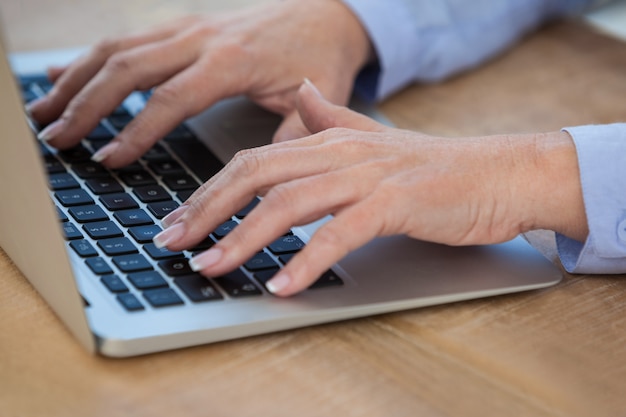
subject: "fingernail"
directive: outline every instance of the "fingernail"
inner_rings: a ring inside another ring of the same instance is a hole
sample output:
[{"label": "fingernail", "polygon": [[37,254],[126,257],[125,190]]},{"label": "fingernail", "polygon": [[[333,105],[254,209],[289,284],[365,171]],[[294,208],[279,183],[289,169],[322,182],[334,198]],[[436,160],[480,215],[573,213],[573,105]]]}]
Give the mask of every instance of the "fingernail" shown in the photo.
[{"label": "fingernail", "polygon": [[168,228],[169,227],[177,220],[188,210],[189,206],[187,205],[182,205],[170,213],[161,220],[161,223],[164,228]]},{"label": "fingernail", "polygon": [[160,249],[166,247],[180,239],[183,235],[185,231],[185,227],[184,223],[178,223],[156,235],[153,239],[155,246]]},{"label": "fingernail", "polygon": [[111,142],[98,150],[97,152],[92,155],[91,160],[95,162],[101,162],[106,159],[112,154],[116,151],[120,144],[119,142]]},{"label": "fingernail", "polygon": [[66,123],[63,119],[59,119],[49,125],[38,134],[38,139],[42,141],[48,141],[53,139],[61,133],[65,128]]},{"label": "fingernail", "polygon": [[45,101],[47,98],[47,96],[43,96],[35,99],[25,104],[25,112],[29,115],[27,116],[32,117],[32,115],[33,109],[39,106],[41,102]]},{"label": "fingernail", "polygon": [[304,84],[310,87],[319,97],[323,98],[323,96],[321,92],[319,90],[313,83],[310,79],[306,78],[304,78]]},{"label": "fingernail", "polygon": [[266,288],[272,293],[278,293],[289,285],[291,281],[289,275],[284,272],[281,272],[266,283]]},{"label": "fingernail", "polygon": [[218,248],[212,248],[190,259],[189,265],[193,271],[198,272],[204,269],[214,265],[222,259],[223,251]]}]

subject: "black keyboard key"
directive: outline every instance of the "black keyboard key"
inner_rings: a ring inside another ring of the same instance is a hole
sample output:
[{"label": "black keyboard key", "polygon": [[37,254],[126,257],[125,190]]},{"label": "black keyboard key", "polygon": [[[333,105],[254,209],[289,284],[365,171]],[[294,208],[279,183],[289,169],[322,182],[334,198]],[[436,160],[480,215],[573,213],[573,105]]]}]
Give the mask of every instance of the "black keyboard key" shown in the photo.
[{"label": "black keyboard key", "polygon": [[28,103],[31,101],[32,101],[38,97],[36,93],[31,90],[22,90],[22,98],[24,103]]},{"label": "black keyboard key", "polygon": [[80,231],[75,225],[69,222],[64,222],[62,225],[63,232],[66,240],[82,239],[83,237],[82,233]]},{"label": "black keyboard key", "polygon": [[139,226],[130,228],[129,231],[130,235],[139,243],[150,243],[156,235],[162,231],[161,227],[154,225],[148,225],[146,226]]},{"label": "black keyboard key", "polygon": [[247,205],[238,212],[236,213],[236,217],[240,219],[242,219],[246,217],[256,206],[261,201],[257,198],[255,198]]},{"label": "black keyboard key", "polygon": [[232,220],[228,220],[230,221],[227,221],[221,225],[216,229],[215,229],[213,233],[217,239],[220,239],[224,237],[234,229],[238,224],[238,223]]},{"label": "black keyboard key", "polygon": [[56,158],[52,156],[46,156],[44,159],[44,163],[47,173],[50,174],[62,173],[66,172],[66,170],[63,164]]},{"label": "black keyboard key", "polygon": [[88,162],[91,160],[91,152],[82,145],[75,146],[77,147],[66,150],[59,151],[57,154],[61,159],[67,163],[75,164],[79,163]]},{"label": "black keyboard key", "polygon": [[147,173],[141,163],[137,161],[136,161],[132,163],[124,166],[116,170],[120,175],[122,174],[137,173],[135,172]]},{"label": "black keyboard key", "polygon": [[120,278],[116,275],[106,275],[101,277],[101,281],[106,288],[110,291],[114,293],[120,293],[127,292],[128,288]]},{"label": "black keyboard key", "polygon": [[192,196],[195,191],[196,190],[184,190],[176,193],[177,198],[182,202],[184,202],[186,201]]},{"label": "black keyboard key", "polygon": [[123,236],[123,233],[115,223],[111,221],[102,221],[100,222],[88,223],[82,226],[83,228],[88,235],[93,239],[103,239]]},{"label": "black keyboard key", "polygon": [[286,264],[297,254],[295,253],[286,253],[288,254],[283,254],[279,256],[279,260],[284,264]]},{"label": "black keyboard key", "polygon": [[167,151],[161,144],[157,143],[145,153],[142,157],[143,160],[148,161],[157,161],[170,160],[171,158],[170,154]]},{"label": "black keyboard key", "polygon": [[262,293],[260,289],[240,270],[236,270],[230,273],[214,279],[214,281],[232,297],[235,298],[241,297],[261,295]]},{"label": "black keyboard key", "polygon": [[78,176],[83,179],[95,178],[102,177],[108,177],[109,175],[108,171],[101,165],[94,162],[84,162],[86,163],[74,164],[72,167],[72,171]]},{"label": "black keyboard key", "polygon": [[168,287],[167,281],[156,271],[147,271],[143,272],[129,274],[128,277],[129,281],[138,289],[142,290],[163,287]]},{"label": "black keyboard key", "polygon": [[92,141],[105,141],[107,142],[113,139],[114,135],[106,126],[101,123],[91,132],[87,134],[86,139],[91,142]]},{"label": "black keyboard key", "polygon": [[70,246],[78,255],[82,257],[86,257],[97,256],[98,252],[96,250],[91,244],[90,242],[84,239],[74,240],[70,242]]},{"label": "black keyboard key", "polygon": [[120,177],[124,183],[130,187],[144,186],[147,185],[156,184],[155,178],[145,170],[138,170],[127,168],[130,171],[120,171]]},{"label": "black keyboard key", "polygon": [[156,174],[160,176],[169,176],[182,174],[186,173],[184,169],[179,163],[172,159],[168,159],[170,160],[153,161],[148,164],[149,168]]},{"label": "black keyboard key", "polygon": [[176,258],[174,259],[170,259],[159,262],[159,265],[164,272],[169,276],[179,276],[192,274],[194,273],[191,269],[188,263],[188,260],[184,258]]},{"label": "black keyboard key", "polygon": [[332,270],[328,270],[328,271],[324,273],[321,277],[310,286],[309,289],[314,289],[330,287],[341,286],[343,285],[343,282],[339,276]]},{"label": "black keyboard key", "polygon": [[79,189],[71,189],[69,190],[60,190],[55,192],[55,196],[62,205],[66,207],[82,205],[91,204],[93,203],[93,199],[90,196],[85,190]]},{"label": "black keyboard key", "polygon": [[151,224],[154,222],[151,218],[144,210],[140,209],[132,209],[130,210],[123,210],[115,212],[114,217],[125,227],[129,227]]},{"label": "black keyboard key", "polygon": [[170,200],[171,198],[170,194],[162,187],[157,184],[135,187],[133,192],[141,201],[145,203],[149,203],[159,201]]},{"label": "black keyboard key", "polygon": [[110,116],[123,116],[130,115],[129,111],[126,108],[124,104],[122,104],[115,108],[113,112],[111,112]]},{"label": "black keyboard key", "polygon": [[152,266],[143,255],[139,254],[132,254],[130,255],[125,255],[114,257],[113,260],[114,264],[123,272],[129,273],[152,269]]},{"label": "black keyboard key", "polygon": [[279,255],[280,254],[291,253],[296,252],[303,248],[305,244],[301,239],[296,236],[292,235],[286,235],[288,236],[283,236],[276,240],[271,244],[268,247],[272,253]]},{"label": "black keyboard key", "polygon": [[134,243],[125,237],[119,237],[117,238],[112,238],[100,240],[97,243],[99,247],[103,250],[106,255],[113,256],[125,254],[137,253],[138,250]]},{"label": "black keyboard key", "polygon": [[197,141],[194,134],[184,125],[179,125],[173,130],[165,136],[165,140],[169,141],[192,140]]},{"label": "black keyboard key", "polygon": [[165,248],[157,248],[153,243],[149,243],[144,245],[144,249],[151,258],[155,260],[160,260],[174,258],[179,258],[185,255],[181,252],[176,252],[170,251]]},{"label": "black keyboard key", "polygon": [[94,257],[92,258],[88,258],[85,262],[91,270],[92,270],[94,274],[99,275],[106,275],[114,273],[111,268],[103,258],[99,257]]},{"label": "black keyboard key", "polygon": [[184,175],[170,176],[164,177],[163,180],[166,186],[170,189],[174,191],[195,190],[200,187],[200,184],[194,179],[190,176],[185,174]]},{"label": "black keyboard key", "polygon": [[68,210],[70,214],[77,222],[82,223],[87,223],[91,222],[104,221],[109,219],[107,214],[105,213],[103,209],[98,206],[94,205],[87,206],[72,207]]},{"label": "black keyboard key", "polygon": [[141,303],[136,296],[130,293],[118,294],[117,299],[124,308],[128,311],[137,311],[144,310],[144,306]]},{"label": "black keyboard key", "polygon": [[108,176],[104,176],[106,177],[88,179],[86,182],[87,187],[95,194],[99,195],[103,194],[118,193],[122,193],[124,190],[120,183],[112,177]]},{"label": "black keyboard key", "polygon": [[55,206],[57,213],[57,215],[59,219],[61,222],[65,222],[69,221],[69,219],[65,213],[57,206]]},{"label": "black keyboard key", "polygon": [[276,275],[276,273],[280,270],[277,268],[273,269],[269,269],[255,272],[254,274],[254,278],[265,287],[267,282]]},{"label": "black keyboard key", "polygon": [[107,118],[109,122],[115,129],[119,131],[123,130],[125,126],[131,122],[133,118],[132,114],[131,116],[128,112],[124,114],[113,114]]},{"label": "black keyboard key", "polygon": [[115,193],[101,196],[100,200],[103,204],[108,210],[113,211],[127,209],[132,209],[140,207],[135,200],[130,194],[124,193]]},{"label": "black keyboard key", "polygon": [[48,176],[49,184],[49,188],[54,191],[64,190],[78,188],[81,186],[76,179],[70,174],[65,172],[61,173],[52,174]]},{"label": "black keyboard key", "polygon": [[173,200],[167,200],[165,201],[155,202],[147,205],[148,210],[158,219],[162,219],[163,218],[179,207],[179,204]]},{"label": "black keyboard key", "polygon": [[185,302],[177,295],[175,291],[170,288],[162,288],[164,289],[159,289],[144,291],[143,294],[144,298],[154,307],[163,307],[177,305],[181,305]]},{"label": "black keyboard key", "polygon": [[250,271],[256,271],[266,269],[274,269],[278,267],[278,265],[267,253],[261,252],[255,255],[243,265]]},{"label": "black keyboard key", "polygon": [[174,282],[185,294],[192,302],[199,302],[219,300],[224,298],[210,281],[210,280],[198,274],[194,274],[175,278]]},{"label": "black keyboard key", "polygon": [[189,250],[195,253],[196,252],[204,251],[214,246],[215,244],[214,240],[210,237],[208,237],[205,239],[193,248]]}]

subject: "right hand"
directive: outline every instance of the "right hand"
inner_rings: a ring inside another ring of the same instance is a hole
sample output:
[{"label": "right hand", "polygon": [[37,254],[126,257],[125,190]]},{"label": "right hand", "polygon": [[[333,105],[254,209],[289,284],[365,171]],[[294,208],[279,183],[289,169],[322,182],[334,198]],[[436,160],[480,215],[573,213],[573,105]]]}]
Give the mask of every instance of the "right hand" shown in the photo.
[{"label": "right hand", "polygon": [[221,99],[243,93],[263,107],[285,117],[274,137],[275,142],[304,136],[309,133],[302,123],[296,109],[296,92],[305,77],[313,80],[328,99],[337,104],[344,104],[348,101],[356,75],[371,57],[371,46],[367,36],[357,19],[344,4],[336,0],[303,1],[287,0],[234,12],[205,16],[194,16],[181,19],[145,33],[102,42],[67,67],[48,71],[55,84],[47,96],[31,104],[28,109],[36,120],[49,126],[39,136],[54,146],[62,149],[74,146],[134,90],[145,90],[156,87],[144,110],[107,146],[101,149],[95,158],[110,168],[118,168],[134,161],[162,137],[187,118],[197,114]]}]

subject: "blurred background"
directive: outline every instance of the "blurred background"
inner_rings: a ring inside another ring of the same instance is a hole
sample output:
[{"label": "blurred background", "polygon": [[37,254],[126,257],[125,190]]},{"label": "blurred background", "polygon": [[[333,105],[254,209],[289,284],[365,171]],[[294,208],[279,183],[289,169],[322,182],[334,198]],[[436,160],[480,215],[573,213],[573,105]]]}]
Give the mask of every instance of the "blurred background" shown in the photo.
[{"label": "blurred background", "polygon": [[[60,48],[90,45],[104,37],[119,35],[142,29],[187,13],[203,13],[235,8],[265,1],[263,0],[232,0],[217,2],[207,2],[203,0],[76,0],[57,2],[43,2],[39,0],[3,0],[0,4],[0,14],[10,50],[14,51],[35,50],[56,47]],[[601,30],[626,39],[626,0],[616,0],[615,2],[589,13],[585,18]],[[63,25],[55,25],[55,18],[63,16]],[[83,19],[87,16],[99,16],[99,20]],[[68,31],[76,36],[67,36]],[[68,26],[68,21],[73,23]]]}]

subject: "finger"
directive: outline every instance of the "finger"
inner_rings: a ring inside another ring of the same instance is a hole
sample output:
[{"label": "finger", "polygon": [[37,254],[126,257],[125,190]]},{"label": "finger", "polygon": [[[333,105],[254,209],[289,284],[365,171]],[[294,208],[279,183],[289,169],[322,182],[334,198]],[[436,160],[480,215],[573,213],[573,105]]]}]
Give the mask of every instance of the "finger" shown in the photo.
[{"label": "finger", "polygon": [[92,48],[85,54],[72,63],[54,79],[54,86],[46,96],[29,105],[29,110],[35,119],[41,123],[46,124],[57,119],[70,101],[98,72],[109,58],[115,53],[131,49],[143,45],[163,40],[173,36],[184,21],[175,22],[145,33],[134,35],[119,39],[103,40]]},{"label": "finger", "polygon": [[49,81],[54,84],[59,78],[67,69],[70,66],[52,66],[48,67],[46,72]]},{"label": "finger", "polygon": [[265,285],[273,293],[280,296],[289,296],[305,289],[315,282],[320,276],[349,253],[362,246],[379,235],[379,221],[376,217],[376,211],[372,209],[366,200],[344,210],[314,233],[307,245],[274,277]]},{"label": "finger", "polygon": [[306,80],[298,91],[297,104],[298,111],[302,121],[309,131],[313,133],[336,127],[340,127],[377,132],[385,130],[385,126],[373,120],[366,116],[351,110],[345,107],[333,104],[325,99],[322,94],[311,81]]},{"label": "finger", "polygon": [[[302,152],[292,148],[267,150],[263,149],[253,149],[240,152],[218,175],[219,177],[202,186],[200,191],[195,193],[185,204],[186,208],[183,214],[171,222],[167,220],[170,225],[156,240],[158,244],[176,250],[188,248],[203,240],[205,236],[233,214],[250,202],[257,195],[264,194],[264,190],[278,184],[329,170],[333,162],[326,156],[317,151],[313,146]],[[306,160],[294,164],[293,161],[303,154],[307,156]],[[183,223],[183,227],[177,227],[175,232],[171,232],[179,223]],[[175,233],[177,231],[185,233]]]},{"label": "finger", "polygon": [[[305,138],[239,152],[226,167],[201,187],[182,207],[163,221],[168,227],[157,240],[161,246],[166,246],[173,250],[185,249],[199,242],[222,222],[250,202],[253,197],[262,195],[276,185],[349,167],[355,167],[359,161],[378,156],[375,148],[358,146],[360,142],[355,140],[351,142],[330,140],[324,142],[325,133]],[[364,183],[368,175],[381,175],[381,170],[372,168],[359,175],[359,184],[352,187],[356,189]],[[182,227],[177,227],[175,232],[169,230],[179,223],[183,223]],[[336,186],[343,183],[338,177]],[[310,194],[316,196],[320,194]]]},{"label": "finger", "polygon": [[292,110],[284,119],[274,135],[272,141],[274,143],[278,143],[310,135],[309,130],[304,125],[297,110]]},{"label": "finger", "polygon": [[63,125],[62,129],[56,130],[49,129],[42,132],[40,136],[54,146],[61,148],[71,146],[77,143],[99,123],[102,118],[108,115],[133,91],[146,89],[165,80],[192,63],[196,57],[195,47],[185,40],[169,39],[162,42],[148,44],[131,50],[118,53],[109,59],[102,69],[70,102],[61,119]]},{"label": "finger", "polygon": [[[357,183],[340,180],[350,175],[340,170],[329,173],[300,179],[274,187],[250,214],[233,230],[210,250],[195,257],[190,264],[194,270],[199,271],[208,276],[218,276],[234,269],[241,265],[260,250],[288,231],[291,227],[309,223],[319,219],[357,201],[367,194],[365,184],[369,182],[361,177]],[[325,195],[322,200],[318,195]]]},{"label": "finger", "polygon": [[247,88],[240,74],[231,72],[224,69],[238,64],[235,60],[227,61],[228,57],[216,53],[202,58],[155,89],[145,107],[129,125],[108,145],[100,150],[101,154],[96,154],[101,162],[109,168],[118,168],[134,161],[157,141],[171,131],[184,120],[197,114],[221,99],[234,95]]}]

